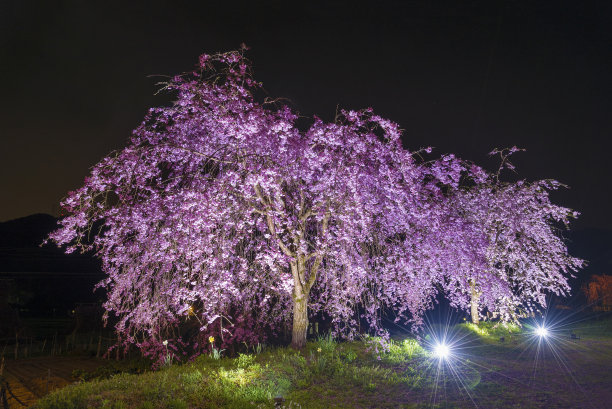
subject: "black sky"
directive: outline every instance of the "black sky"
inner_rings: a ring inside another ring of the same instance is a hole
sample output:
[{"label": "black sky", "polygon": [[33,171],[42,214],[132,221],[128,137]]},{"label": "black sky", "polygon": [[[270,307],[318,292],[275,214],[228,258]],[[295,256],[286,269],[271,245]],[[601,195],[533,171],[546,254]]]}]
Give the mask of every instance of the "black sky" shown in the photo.
[{"label": "black sky", "polygon": [[69,191],[80,186],[90,167],[111,151],[122,147],[149,107],[166,103],[168,98],[153,95],[157,89],[154,74],[174,74],[192,69],[201,53],[237,49],[242,42],[248,44],[256,75],[271,96],[287,97],[302,114],[332,119],[337,107],[357,109],[371,106],[380,114],[396,121],[405,129],[405,146],[411,149],[429,145],[488,166],[495,166],[485,155],[493,148],[516,145],[528,149],[515,160],[520,178],[555,178],[571,186],[570,190],[554,195],[556,201],[583,212],[575,228],[594,227],[611,228],[610,149],[612,94],[612,1],[595,2],[471,1],[435,2],[431,1],[365,2],[306,2],[301,6],[288,6],[289,2],[188,1],[118,2],[20,0],[0,3],[0,140],[0,221],[40,212],[57,214],[59,200]]}]

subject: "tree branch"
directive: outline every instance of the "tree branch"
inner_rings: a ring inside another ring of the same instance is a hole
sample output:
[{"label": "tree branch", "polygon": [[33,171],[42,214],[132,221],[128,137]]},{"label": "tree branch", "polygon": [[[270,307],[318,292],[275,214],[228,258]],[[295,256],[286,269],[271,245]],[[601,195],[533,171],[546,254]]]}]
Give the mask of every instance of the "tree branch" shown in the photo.
[{"label": "tree branch", "polygon": [[277,241],[283,253],[289,257],[295,257],[295,255],[282,241],[278,236],[274,222],[270,213],[271,207],[268,201],[263,194],[259,185],[258,184],[254,186],[254,188],[257,195],[263,203],[266,209],[266,212],[261,214],[265,214],[268,227],[271,233]]},{"label": "tree branch", "polygon": [[[310,275],[308,280],[306,284],[306,291],[309,291],[313,286],[317,276],[318,270],[322,261],[323,256],[323,252],[318,252],[316,256],[315,260],[311,268]],[[331,212],[328,208],[323,219],[322,224],[322,232],[321,236],[324,237],[327,232],[329,219],[331,216]]]}]

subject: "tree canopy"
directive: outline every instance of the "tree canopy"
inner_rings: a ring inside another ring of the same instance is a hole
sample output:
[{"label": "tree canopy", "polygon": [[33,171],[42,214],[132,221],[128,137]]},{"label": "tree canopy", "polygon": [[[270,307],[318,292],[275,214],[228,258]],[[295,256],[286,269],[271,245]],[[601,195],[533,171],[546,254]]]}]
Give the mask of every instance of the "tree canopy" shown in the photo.
[{"label": "tree canopy", "polygon": [[[321,313],[328,317],[336,333],[353,336],[360,320],[365,319],[372,330],[381,333],[380,316],[382,309],[392,310],[397,319],[418,324],[439,290],[444,290],[462,307],[467,281],[477,276],[480,291],[497,298],[510,283],[494,266],[499,262],[515,271],[521,270],[520,293],[541,277],[531,271],[556,267],[550,286],[537,286],[536,291],[566,286],[563,267],[539,258],[537,250],[528,268],[509,255],[533,250],[521,244],[509,250],[517,231],[508,229],[505,252],[488,254],[503,245],[491,238],[492,223],[484,214],[513,196],[512,187],[490,188],[490,174],[449,154],[428,162],[422,159],[431,149],[410,152],[402,146],[400,126],[368,110],[340,112],[330,124],[316,117],[305,131],[296,125],[298,117],[289,107],[259,97],[263,92],[242,52],[201,55],[197,71],[173,77],[164,86],[178,98],[171,106],[151,109],[125,148],[106,157],[94,167],[82,188],[70,193],[62,204],[68,215],[61,222],[61,227],[49,237],[59,245],[68,245],[67,251],[95,249],[109,278],[99,284],[109,291],[105,308],[120,318],[116,328],[126,342],[145,348],[157,348],[167,338],[175,345],[185,342],[201,348],[211,327],[236,341],[255,342],[266,332],[276,332],[292,320],[292,346],[299,348],[305,344],[309,314]],[[183,340],[174,328],[191,317],[199,323],[199,336]],[[558,213],[533,213],[535,223],[546,223]],[[549,206],[536,195],[543,186],[533,184],[535,207]],[[561,240],[542,244],[547,249],[566,251]],[[470,239],[476,248],[456,241]],[[507,213],[497,212],[498,219],[505,220]],[[524,194],[527,188],[512,184]]]}]

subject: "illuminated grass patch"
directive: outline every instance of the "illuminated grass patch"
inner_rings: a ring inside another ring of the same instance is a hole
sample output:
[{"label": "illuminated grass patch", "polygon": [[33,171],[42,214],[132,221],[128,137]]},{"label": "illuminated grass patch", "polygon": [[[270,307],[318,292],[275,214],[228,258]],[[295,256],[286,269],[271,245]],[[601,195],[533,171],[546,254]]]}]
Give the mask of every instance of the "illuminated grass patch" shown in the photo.
[{"label": "illuminated grass patch", "polygon": [[[108,374],[108,378],[73,385],[55,392],[38,402],[37,409],[106,408],[142,409],[182,408],[186,409],[227,408],[272,409],[277,396],[284,398],[284,408],[342,408],[401,407],[417,409],[436,407],[528,408],[533,407],[581,407],[576,402],[590,402],[592,407],[604,407],[606,389],[596,387],[610,381],[609,368],[612,364],[608,349],[612,347],[612,333],[603,334],[600,329],[597,337],[591,338],[587,330],[580,330],[581,339],[576,342],[558,330],[552,330],[550,341],[538,343],[539,338],[534,332],[537,323],[524,325],[523,329],[496,327],[484,322],[482,335],[465,324],[449,327],[431,326],[431,335],[422,337],[421,343],[412,338],[384,340],[370,337],[367,341],[337,342],[331,336],[320,337],[298,352],[288,348],[265,348],[256,353],[218,359],[202,356],[192,363],[168,366],[158,371],[139,374]],[[445,359],[434,353],[438,341],[446,342],[450,353]],[[516,342],[489,342],[501,335],[516,337]],[[547,397],[541,406],[531,404],[541,396]],[[608,327],[607,322],[596,322],[597,328]],[[386,348],[376,351],[371,346],[377,344]],[[582,328],[589,328],[590,323],[584,323]]]},{"label": "illuminated grass patch", "polygon": [[489,343],[498,343],[501,339],[505,342],[513,340],[521,334],[522,330],[517,324],[486,321],[485,322],[481,322],[477,325],[473,323],[466,323],[460,324],[458,329],[478,336],[483,341]]}]

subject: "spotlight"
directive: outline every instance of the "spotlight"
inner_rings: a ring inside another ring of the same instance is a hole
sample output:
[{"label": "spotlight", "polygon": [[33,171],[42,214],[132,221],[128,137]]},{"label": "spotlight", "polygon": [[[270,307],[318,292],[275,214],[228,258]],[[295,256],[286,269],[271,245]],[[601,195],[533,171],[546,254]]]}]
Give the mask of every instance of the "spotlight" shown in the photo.
[{"label": "spotlight", "polygon": [[547,337],[549,334],[549,332],[545,327],[541,326],[539,328],[538,326],[535,332],[537,336],[538,335],[541,338]]},{"label": "spotlight", "polygon": [[444,344],[437,344],[434,348],[434,355],[440,359],[446,359],[450,354],[450,350],[448,346]]}]

